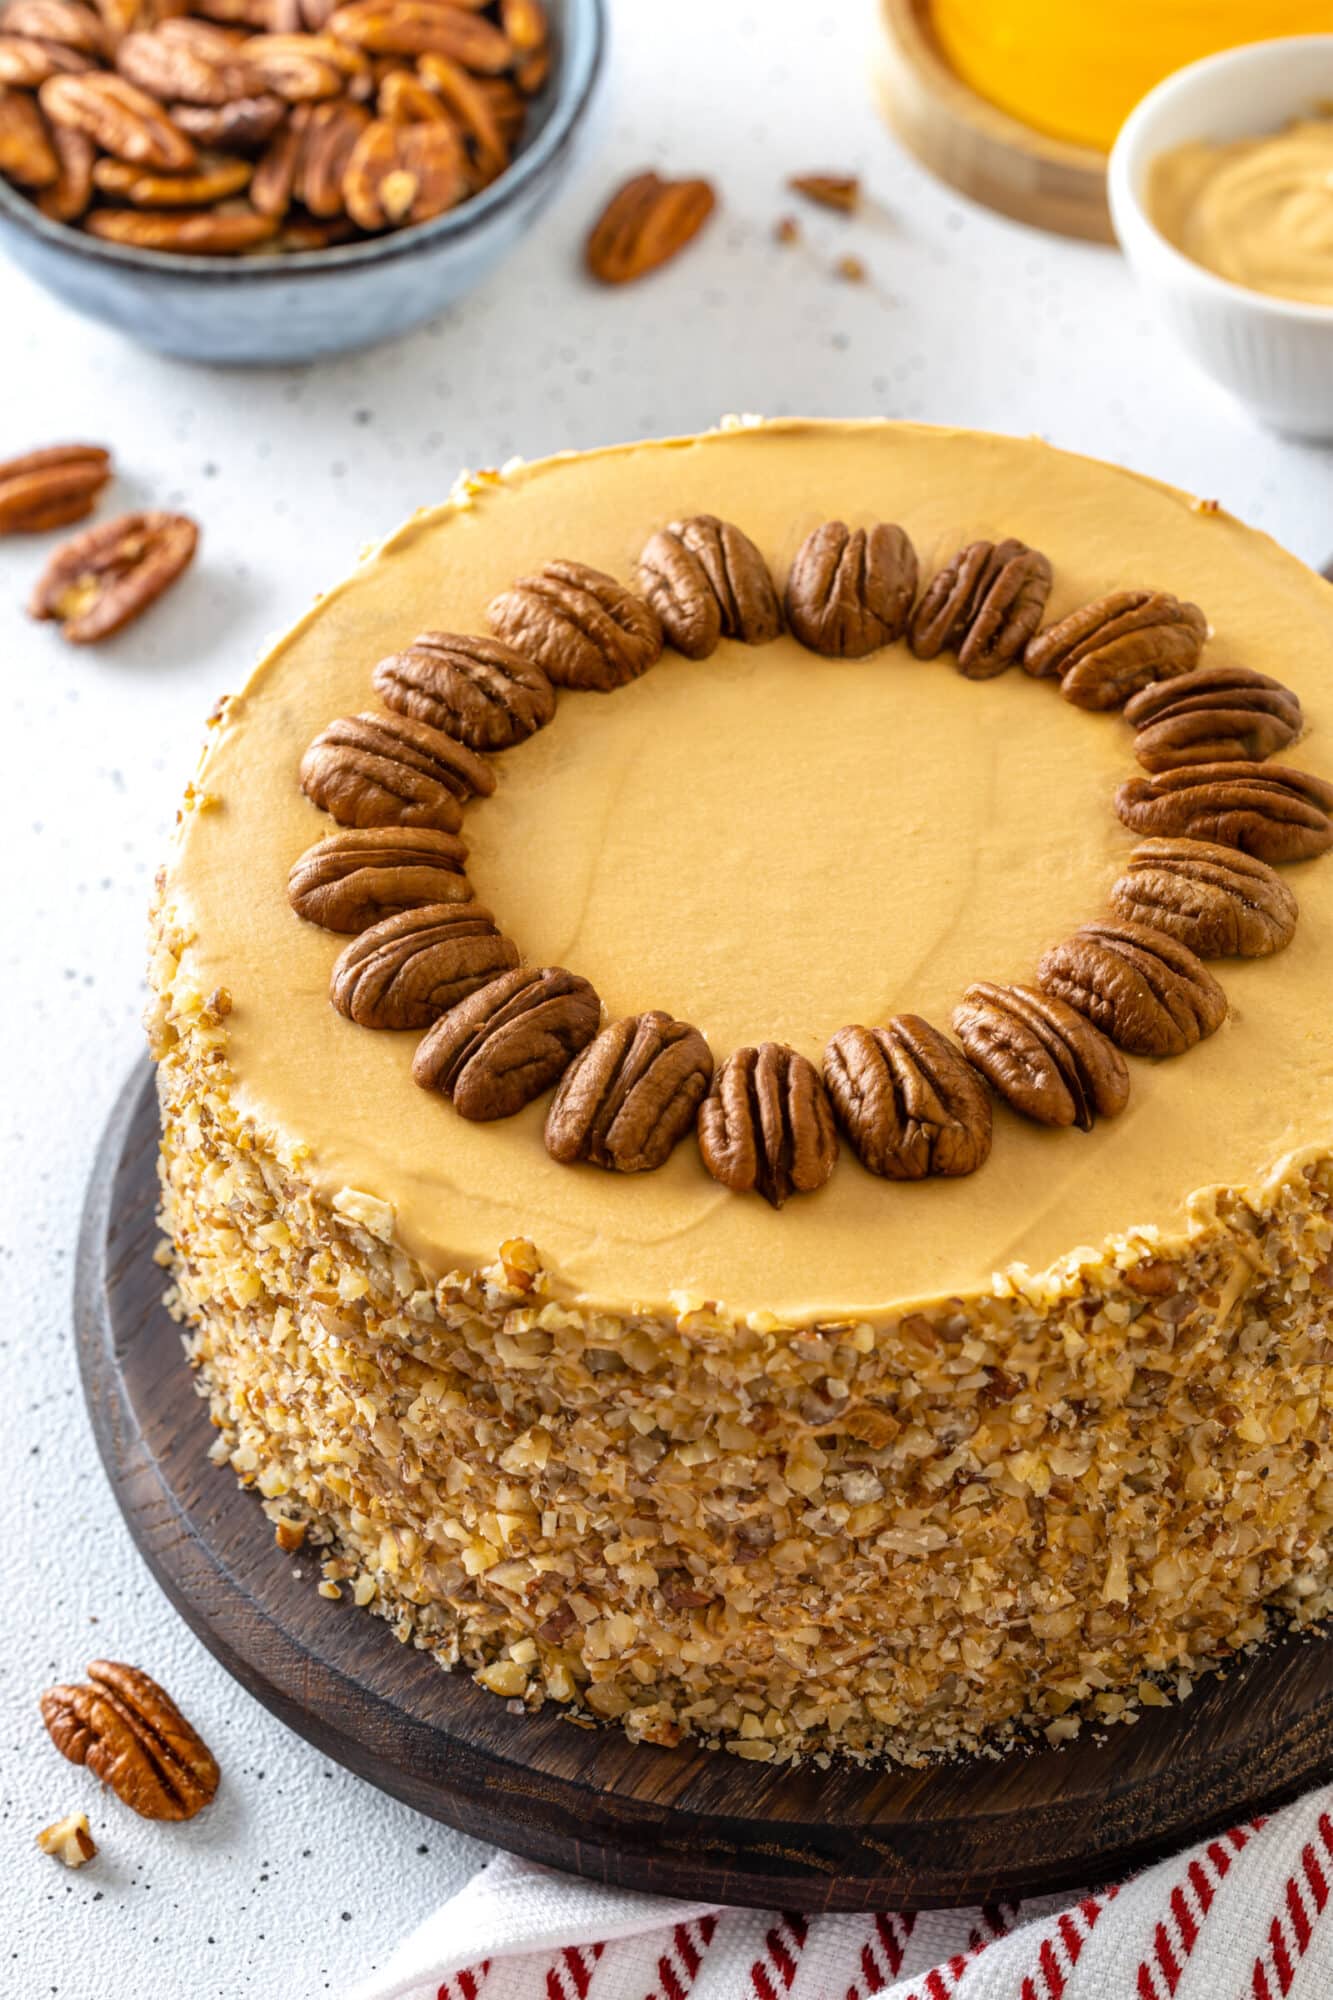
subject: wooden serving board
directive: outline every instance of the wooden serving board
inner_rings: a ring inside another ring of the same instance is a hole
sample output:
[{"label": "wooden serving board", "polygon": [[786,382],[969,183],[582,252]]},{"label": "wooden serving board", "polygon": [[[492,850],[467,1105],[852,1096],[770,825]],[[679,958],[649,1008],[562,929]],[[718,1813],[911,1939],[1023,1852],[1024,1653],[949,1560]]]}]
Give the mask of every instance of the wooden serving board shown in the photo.
[{"label": "wooden serving board", "polygon": [[78,1256],[75,1320],[84,1384],[100,1451],[130,1530],[162,1588],[201,1639],[248,1690],[326,1754],[429,1815],[542,1862],[604,1881],[700,1900],[812,1910],[913,1909],[1011,1898],[1104,1881],[1192,1837],[1217,1831],[1333,1774],[1333,1638],[1285,1638],[1201,1686],[1190,1700],[1091,1741],[924,1769],[771,1769],[718,1753],[633,1746],[615,1729],[580,1730],[555,1709],[515,1714],[464,1675],[448,1675],[368,1613],[318,1596],[311,1561],[298,1582],[255,1498],[205,1456],[212,1433],[161,1297],[165,1276],[154,1260],[156,1105],[147,1066],[133,1074],[108,1125],[88,1196]]},{"label": "wooden serving board", "polygon": [[931,29],[929,0],[881,0],[882,37],[877,63],[877,87],[887,121],[910,152],[947,184],[987,206],[1039,229],[1114,244],[1106,191],[1106,158],[1102,153],[1037,132],[977,95],[949,66]]}]

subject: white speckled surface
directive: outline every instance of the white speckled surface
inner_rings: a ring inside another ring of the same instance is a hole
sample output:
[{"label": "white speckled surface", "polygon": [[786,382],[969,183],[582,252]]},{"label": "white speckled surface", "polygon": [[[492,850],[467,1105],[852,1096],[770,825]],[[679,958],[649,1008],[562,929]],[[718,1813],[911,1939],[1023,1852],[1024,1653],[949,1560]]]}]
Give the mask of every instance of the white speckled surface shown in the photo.
[{"label": "white speckled surface", "polygon": [[[484,1853],[328,1765],[237,1690],[168,1609],[131,1547],[92,1451],[70,1350],[68,1292],[82,1186],[102,1118],[136,1049],[144,907],[160,847],[213,697],[239,680],[264,640],[350,565],[361,543],[447,490],[457,466],[708,424],[726,410],[908,416],[1045,435],[1212,494],[1316,563],[1333,551],[1329,453],[1265,436],[1200,381],[1158,332],[1113,253],[1049,241],[963,205],[916,171],[879,127],[864,79],[870,10],[838,0],[680,0],[669,10],[612,0],[614,52],[600,139],[539,235],[476,297],[402,345],[314,370],[235,374],[160,362],[68,316],[0,265],[0,458],[40,442],[86,437],[115,445],[122,472],[108,505],[184,505],[204,524],[202,556],[190,578],[142,624],[93,655],[75,652],[19,612],[49,540],[0,541],[5,863],[0,1220],[6,1307],[0,1319],[0,1457],[20,1528],[0,1612],[0,1990],[17,2000],[302,1999],[342,1988],[481,1859]],[[226,1773],[219,1803],[196,1825],[169,1829],[136,1820],[51,1749],[36,1718],[36,1694],[101,1652],[142,1662],[169,1686],[215,1747]],[[601,294],[580,279],[575,249],[603,189],[646,162],[713,174],[726,208],[688,258],[635,291]],[[877,197],[874,212],[854,224],[802,210],[803,246],[771,242],[787,171],[855,165]],[[39,1826],[86,1806],[103,1850],[92,1867],[69,1875],[31,1845]],[[864,256],[872,282],[856,288],[828,273],[844,247]]]}]

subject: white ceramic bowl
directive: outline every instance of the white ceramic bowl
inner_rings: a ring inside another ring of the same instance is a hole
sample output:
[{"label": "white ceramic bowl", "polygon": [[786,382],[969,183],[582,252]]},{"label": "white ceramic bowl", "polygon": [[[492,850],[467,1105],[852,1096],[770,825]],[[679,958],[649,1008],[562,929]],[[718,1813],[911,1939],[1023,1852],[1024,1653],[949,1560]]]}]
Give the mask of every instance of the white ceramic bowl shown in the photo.
[{"label": "white ceramic bowl", "polygon": [[1109,195],[1113,222],[1125,256],[1164,319],[1200,367],[1269,426],[1302,437],[1333,440],[1333,307],[1286,301],[1246,289],[1209,272],[1174,248],[1153,225],[1146,208],[1148,172],[1155,155],[1189,140],[1230,140],[1275,131],[1295,117],[1313,114],[1333,100],[1333,34],[1289,38],[1249,45],[1204,59],[1170,76],[1143,99],[1122,128],[1109,160]]}]

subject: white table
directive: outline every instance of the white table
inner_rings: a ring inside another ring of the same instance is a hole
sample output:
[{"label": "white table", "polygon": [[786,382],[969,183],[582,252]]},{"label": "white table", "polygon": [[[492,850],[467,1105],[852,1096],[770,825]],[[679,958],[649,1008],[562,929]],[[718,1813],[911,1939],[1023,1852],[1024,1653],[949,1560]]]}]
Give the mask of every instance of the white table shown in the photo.
[{"label": "white table", "polygon": [[[1042,238],[957,201],[902,157],[877,120],[865,79],[871,25],[860,7],[805,0],[613,0],[615,44],[599,139],[536,237],[481,292],[405,343],[314,369],[232,374],[162,361],[74,318],[0,265],[0,457],[44,442],[89,438],[114,445],[121,470],[113,502],[185,507],[203,523],[202,555],[191,577],[143,623],[97,652],[78,653],[20,611],[46,542],[0,541],[0,649],[8,719],[3,730],[3,1251],[6,1275],[0,1461],[20,1532],[0,1597],[0,1989],[18,2000],[174,2000],[296,2000],[340,1989],[480,1862],[485,1850],[419,1817],[327,1763],[235,1687],[167,1607],[133,1549],[97,1463],[74,1374],[67,1293],[84,1180],[104,1114],[138,1047],[144,913],[153,872],[214,696],[239,683],[264,641],[349,567],[362,544],[447,491],[459,466],[708,425],[727,412],[891,415],[1030,432],[1164,476],[1222,502],[1317,563],[1333,551],[1329,455],[1262,434],[1196,377],[1154,326],[1114,253]],[[54,1753],[36,1715],[38,1692],[101,1653],[145,1664],[174,1692],[221,1758],[225,1789],[204,1819],[176,1829],[137,1820]],[[603,191],[644,163],[713,176],[724,212],[668,273],[616,295],[583,280],[576,252]],[[798,206],[781,185],[792,170],[859,168],[876,198],[872,215],[853,224]],[[32,1846],[41,1825],[83,1805],[103,1848],[94,1866],[70,1875]],[[872,281],[857,287],[830,274],[844,248],[864,256]],[[804,244],[777,246],[774,219],[799,208]]]}]

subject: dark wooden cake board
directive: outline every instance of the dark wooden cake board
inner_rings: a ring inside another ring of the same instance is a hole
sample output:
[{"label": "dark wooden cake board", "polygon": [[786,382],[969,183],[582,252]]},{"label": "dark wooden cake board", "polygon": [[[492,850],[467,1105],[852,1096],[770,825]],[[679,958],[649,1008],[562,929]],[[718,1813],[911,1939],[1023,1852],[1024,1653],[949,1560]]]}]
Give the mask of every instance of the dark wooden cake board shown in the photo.
[{"label": "dark wooden cake board", "polygon": [[905,1910],[1012,1898],[1109,1880],[1152,1857],[1280,1802],[1333,1773],[1333,1639],[1288,1636],[1200,1686],[1190,1699],[1094,1740],[923,1769],[772,1769],[719,1753],[631,1745],[616,1728],[579,1729],[551,1705],[535,1715],[513,1713],[464,1674],[448,1675],[369,1613],[318,1596],[312,1562],[298,1581],[255,1497],[206,1457],[212,1433],[181,1352],[180,1333],[160,1303],[166,1277],[154,1260],[156,1105],[147,1067],[132,1076],[107,1127],[88,1196],[78,1256],[75,1322],[84,1386],[101,1454],[132,1535],[159,1583],[197,1635],[252,1694],[327,1755],[416,1808],[472,1835],[585,1877],[696,1900],[814,1910]]}]

